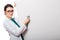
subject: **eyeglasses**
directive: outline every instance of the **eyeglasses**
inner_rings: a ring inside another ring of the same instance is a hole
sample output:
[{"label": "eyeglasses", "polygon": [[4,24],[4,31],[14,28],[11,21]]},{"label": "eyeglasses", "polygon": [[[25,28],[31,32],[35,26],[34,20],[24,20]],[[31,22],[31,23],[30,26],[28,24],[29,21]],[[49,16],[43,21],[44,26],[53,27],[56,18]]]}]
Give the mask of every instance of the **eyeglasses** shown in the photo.
[{"label": "eyeglasses", "polygon": [[14,12],[14,10],[7,10],[9,11],[5,11],[8,12]]}]

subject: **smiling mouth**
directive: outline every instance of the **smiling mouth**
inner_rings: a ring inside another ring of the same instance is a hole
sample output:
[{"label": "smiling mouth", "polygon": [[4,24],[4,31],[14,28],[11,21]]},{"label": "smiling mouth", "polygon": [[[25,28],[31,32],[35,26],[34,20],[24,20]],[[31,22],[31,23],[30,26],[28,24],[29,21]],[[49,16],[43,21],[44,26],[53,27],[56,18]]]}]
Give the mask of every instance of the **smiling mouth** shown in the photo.
[{"label": "smiling mouth", "polygon": [[12,13],[11,15],[13,15]]}]

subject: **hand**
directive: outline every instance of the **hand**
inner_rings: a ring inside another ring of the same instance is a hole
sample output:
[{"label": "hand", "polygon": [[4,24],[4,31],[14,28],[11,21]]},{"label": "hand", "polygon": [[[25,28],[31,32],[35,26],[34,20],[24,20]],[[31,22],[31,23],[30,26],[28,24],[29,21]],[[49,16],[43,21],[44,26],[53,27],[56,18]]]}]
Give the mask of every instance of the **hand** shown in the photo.
[{"label": "hand", "polygon": [[28,19],[27,17],[24,21],[24,24],[27,25],[30,21],[29,17]]},{"label": "hand", "polygon": [[16,3],[14,1],[14,7],[16,7]]}]

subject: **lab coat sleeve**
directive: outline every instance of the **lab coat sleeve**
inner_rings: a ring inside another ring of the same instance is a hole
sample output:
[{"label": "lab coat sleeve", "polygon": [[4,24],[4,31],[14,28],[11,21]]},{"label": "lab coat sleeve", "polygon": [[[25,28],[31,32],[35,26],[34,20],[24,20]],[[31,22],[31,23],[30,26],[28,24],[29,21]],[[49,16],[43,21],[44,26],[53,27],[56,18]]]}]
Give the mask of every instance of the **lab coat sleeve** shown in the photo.
[{"label": "lab coat sleeve", "polygon": [[22,24],[21,23],[21,27],[19,29],[18,27],[12,28],[14,27],[10,25],[12,24],[4,23],[4,27],[5,27],[9,34],[13,34],[15,36],[19,37],[21,33],[22,33],[26,30],[26,26]]},{"label": "lab coat sleeve", "polygon": [[22,33],[27,30],[26,24],[25,26],[23,23],[21,23],[21,27],[25,27],[24,28],[22,31]]},{"label": "lab coat sleeve", "polygon": [[22,30],[22,33],[27,30],[27,26],[24,24],[23,23],[24,19],[22,20],[18,18],[14,18],[17,20],[19,21],[17,21],[20,26],[25,28]]}]

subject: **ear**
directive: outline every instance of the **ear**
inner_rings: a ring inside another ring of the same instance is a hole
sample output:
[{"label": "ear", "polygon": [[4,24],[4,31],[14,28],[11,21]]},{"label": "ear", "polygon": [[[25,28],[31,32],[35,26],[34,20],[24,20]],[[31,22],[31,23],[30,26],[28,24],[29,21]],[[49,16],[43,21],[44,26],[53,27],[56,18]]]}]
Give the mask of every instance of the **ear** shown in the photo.
[{"label": "ear", "polygon": [[6,11],[4,11],[4,15],[6,15]]}]

